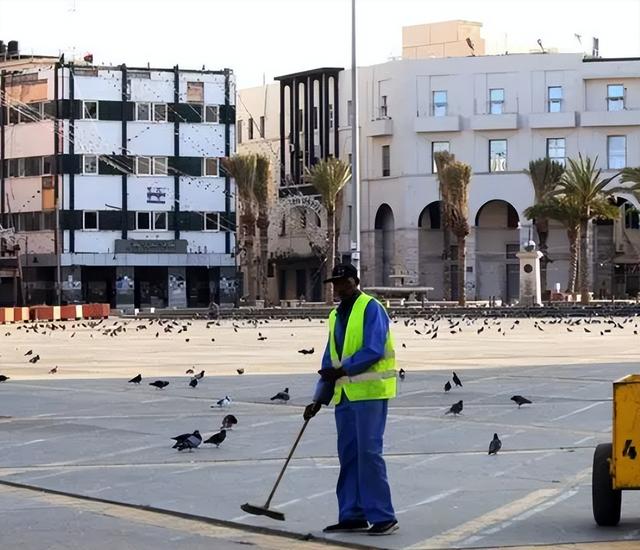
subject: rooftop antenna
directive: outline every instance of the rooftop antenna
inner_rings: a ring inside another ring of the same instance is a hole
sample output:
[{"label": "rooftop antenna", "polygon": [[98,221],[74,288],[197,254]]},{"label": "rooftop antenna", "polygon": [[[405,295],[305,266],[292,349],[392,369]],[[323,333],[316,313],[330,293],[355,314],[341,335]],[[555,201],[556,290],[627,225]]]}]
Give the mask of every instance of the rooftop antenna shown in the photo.
[{"label": "rooftop antenna", "polygon": [[470,37],[466,37],[466,42],[471,51],[471,56],[475,56],[475,53],[474,44]]},{"label": "rooftop antenna", "polygon": [[581,46],[582,46],[582,42],[581,40],[582,36],[580,34],[576,33],[574,33],[574,36],[577,40],[580,45]]},{"label": "rooftop antenna", "polygon": [[599,38],[593,36],[592,41],[592,56],[595,57],[599,57]]},{"label": "rooftop antenna", "polygon": [[543,46],[542,42],[540,38],[538,38],[537,41],[537,43],[540,48],[542,52],[542,53],[546,53],[546,52]]}]

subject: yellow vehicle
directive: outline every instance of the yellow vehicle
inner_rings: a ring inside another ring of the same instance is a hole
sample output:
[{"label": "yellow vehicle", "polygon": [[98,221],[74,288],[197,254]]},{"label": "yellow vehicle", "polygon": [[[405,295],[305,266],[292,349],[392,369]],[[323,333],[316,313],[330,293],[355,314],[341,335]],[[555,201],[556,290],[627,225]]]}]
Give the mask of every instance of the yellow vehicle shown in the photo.
[{"label": "yellow vehicle", "polygon": [[620,519],[622,490],[640,489],[640,375],[634,373],[614,382],[613,387],[613,432],[612,443],[598,444],[594,454],[592,476],[592,508],[595,521],[599,526],[616,526]]}]

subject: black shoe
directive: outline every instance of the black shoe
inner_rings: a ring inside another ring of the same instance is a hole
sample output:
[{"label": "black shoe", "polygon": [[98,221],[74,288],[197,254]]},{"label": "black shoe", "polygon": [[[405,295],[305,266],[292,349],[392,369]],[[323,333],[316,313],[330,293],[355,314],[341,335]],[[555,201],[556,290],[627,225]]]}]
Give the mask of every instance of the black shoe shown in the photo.
[{"label": "black shoe", "polygon": [[398,520],[391,520],[393,521],[382,522],[373,524],[367,531],[367,534],[375,536],[388,535],[399,529]]},{"label": "black shoe", "polygon": [[356,532],[369,531],[369,523],[365,520],[345,520],[336,524],[330,525],[324,528],[322,532],[329,533]]}]

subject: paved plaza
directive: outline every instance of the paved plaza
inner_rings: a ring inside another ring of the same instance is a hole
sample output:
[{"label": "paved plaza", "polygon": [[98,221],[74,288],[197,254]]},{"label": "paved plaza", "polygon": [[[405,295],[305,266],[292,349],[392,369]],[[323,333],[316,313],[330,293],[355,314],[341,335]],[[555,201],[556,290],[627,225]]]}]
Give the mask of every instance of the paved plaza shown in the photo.
[{"label": "paved plaza", "polygon": [[[283,538],[277,533],[246,531],[245,525],[322,538],[321,527],[336,520],[335,486],[338,470],[332,410],[324,409],[310,424],[274,500],[274,507],[287,515],[284,523],[244,514],[239,508],[244,501],[262,505],[302,422],[301,412],[310,399],[326,336],[326,325],[317,320],[273,321],[255,326],[240,321],[206,325],[205,321],[179,321],[174,325],[113,319],[96,327],[65,322],[66,329],[0,327],[0,373],[11,378],[0,385],[0,511],[3,518],[2,538],[27,549],[186,548],[328,548],[318,542]],[[610,530],[596,527],[591,513],[591,464],[594,446],[611,438],[611,381],[639,369],[640,345],[636,318],[609,321],[461,320],[398,321],[393,327],[399,363],[408,373],[391,405],[384,448],[400,531],[392,536],[335,535],[326,538],[334,543],[396,549],[463,548],[619,541],[634,549],[640,542],[640,494],[624,493],[621,525]],[[215,432],[227,412],[240,420],[220,447],[203,446],[191,453],[172,450],[170,437],[197,429],[206,437]],[[454,368],[465,385],[446,394],[442,389]],[[496,431],[504,444],[499,456],[487,456],[488,443]],[[188,368],[207,371],[197,388],[188,387]],[[285,405],[268,398],[288,386],[292,399]],[[443,415],[459,398],[465,401],[462,416]],[[508,398],[521,393],[535,403],[520,409]],[[227,409],[210,408],[226,394],[234,401]],[[157,378],[171,381],[164,391],[147,384]],[[141,372],[142,385],[127,384],[127,380]],[[297,349],[314,347],[316,353],[302,356]],[[36,354],[42,357],[36,364],[27,361]],[[207,522],[205,517],[232,523]]]}]

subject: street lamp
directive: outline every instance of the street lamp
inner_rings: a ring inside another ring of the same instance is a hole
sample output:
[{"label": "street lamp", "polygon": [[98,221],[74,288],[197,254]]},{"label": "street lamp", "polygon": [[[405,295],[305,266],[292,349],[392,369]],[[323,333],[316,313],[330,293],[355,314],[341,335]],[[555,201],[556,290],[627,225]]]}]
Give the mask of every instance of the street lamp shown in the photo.
[{"label": "street lamp", "polygon": [[360,186],[359,163],[359,139],[358,128],[359,124],[358,109],[358,90],[356,56],[356,0],[352,0],[352,108],[351,130],[352,148],[352,164],[351,168],[352,176],[352,197],[354,217],[351,229],[351,255],[352,263],[360,273],[360,254],[361,250],[360,233]]}]

